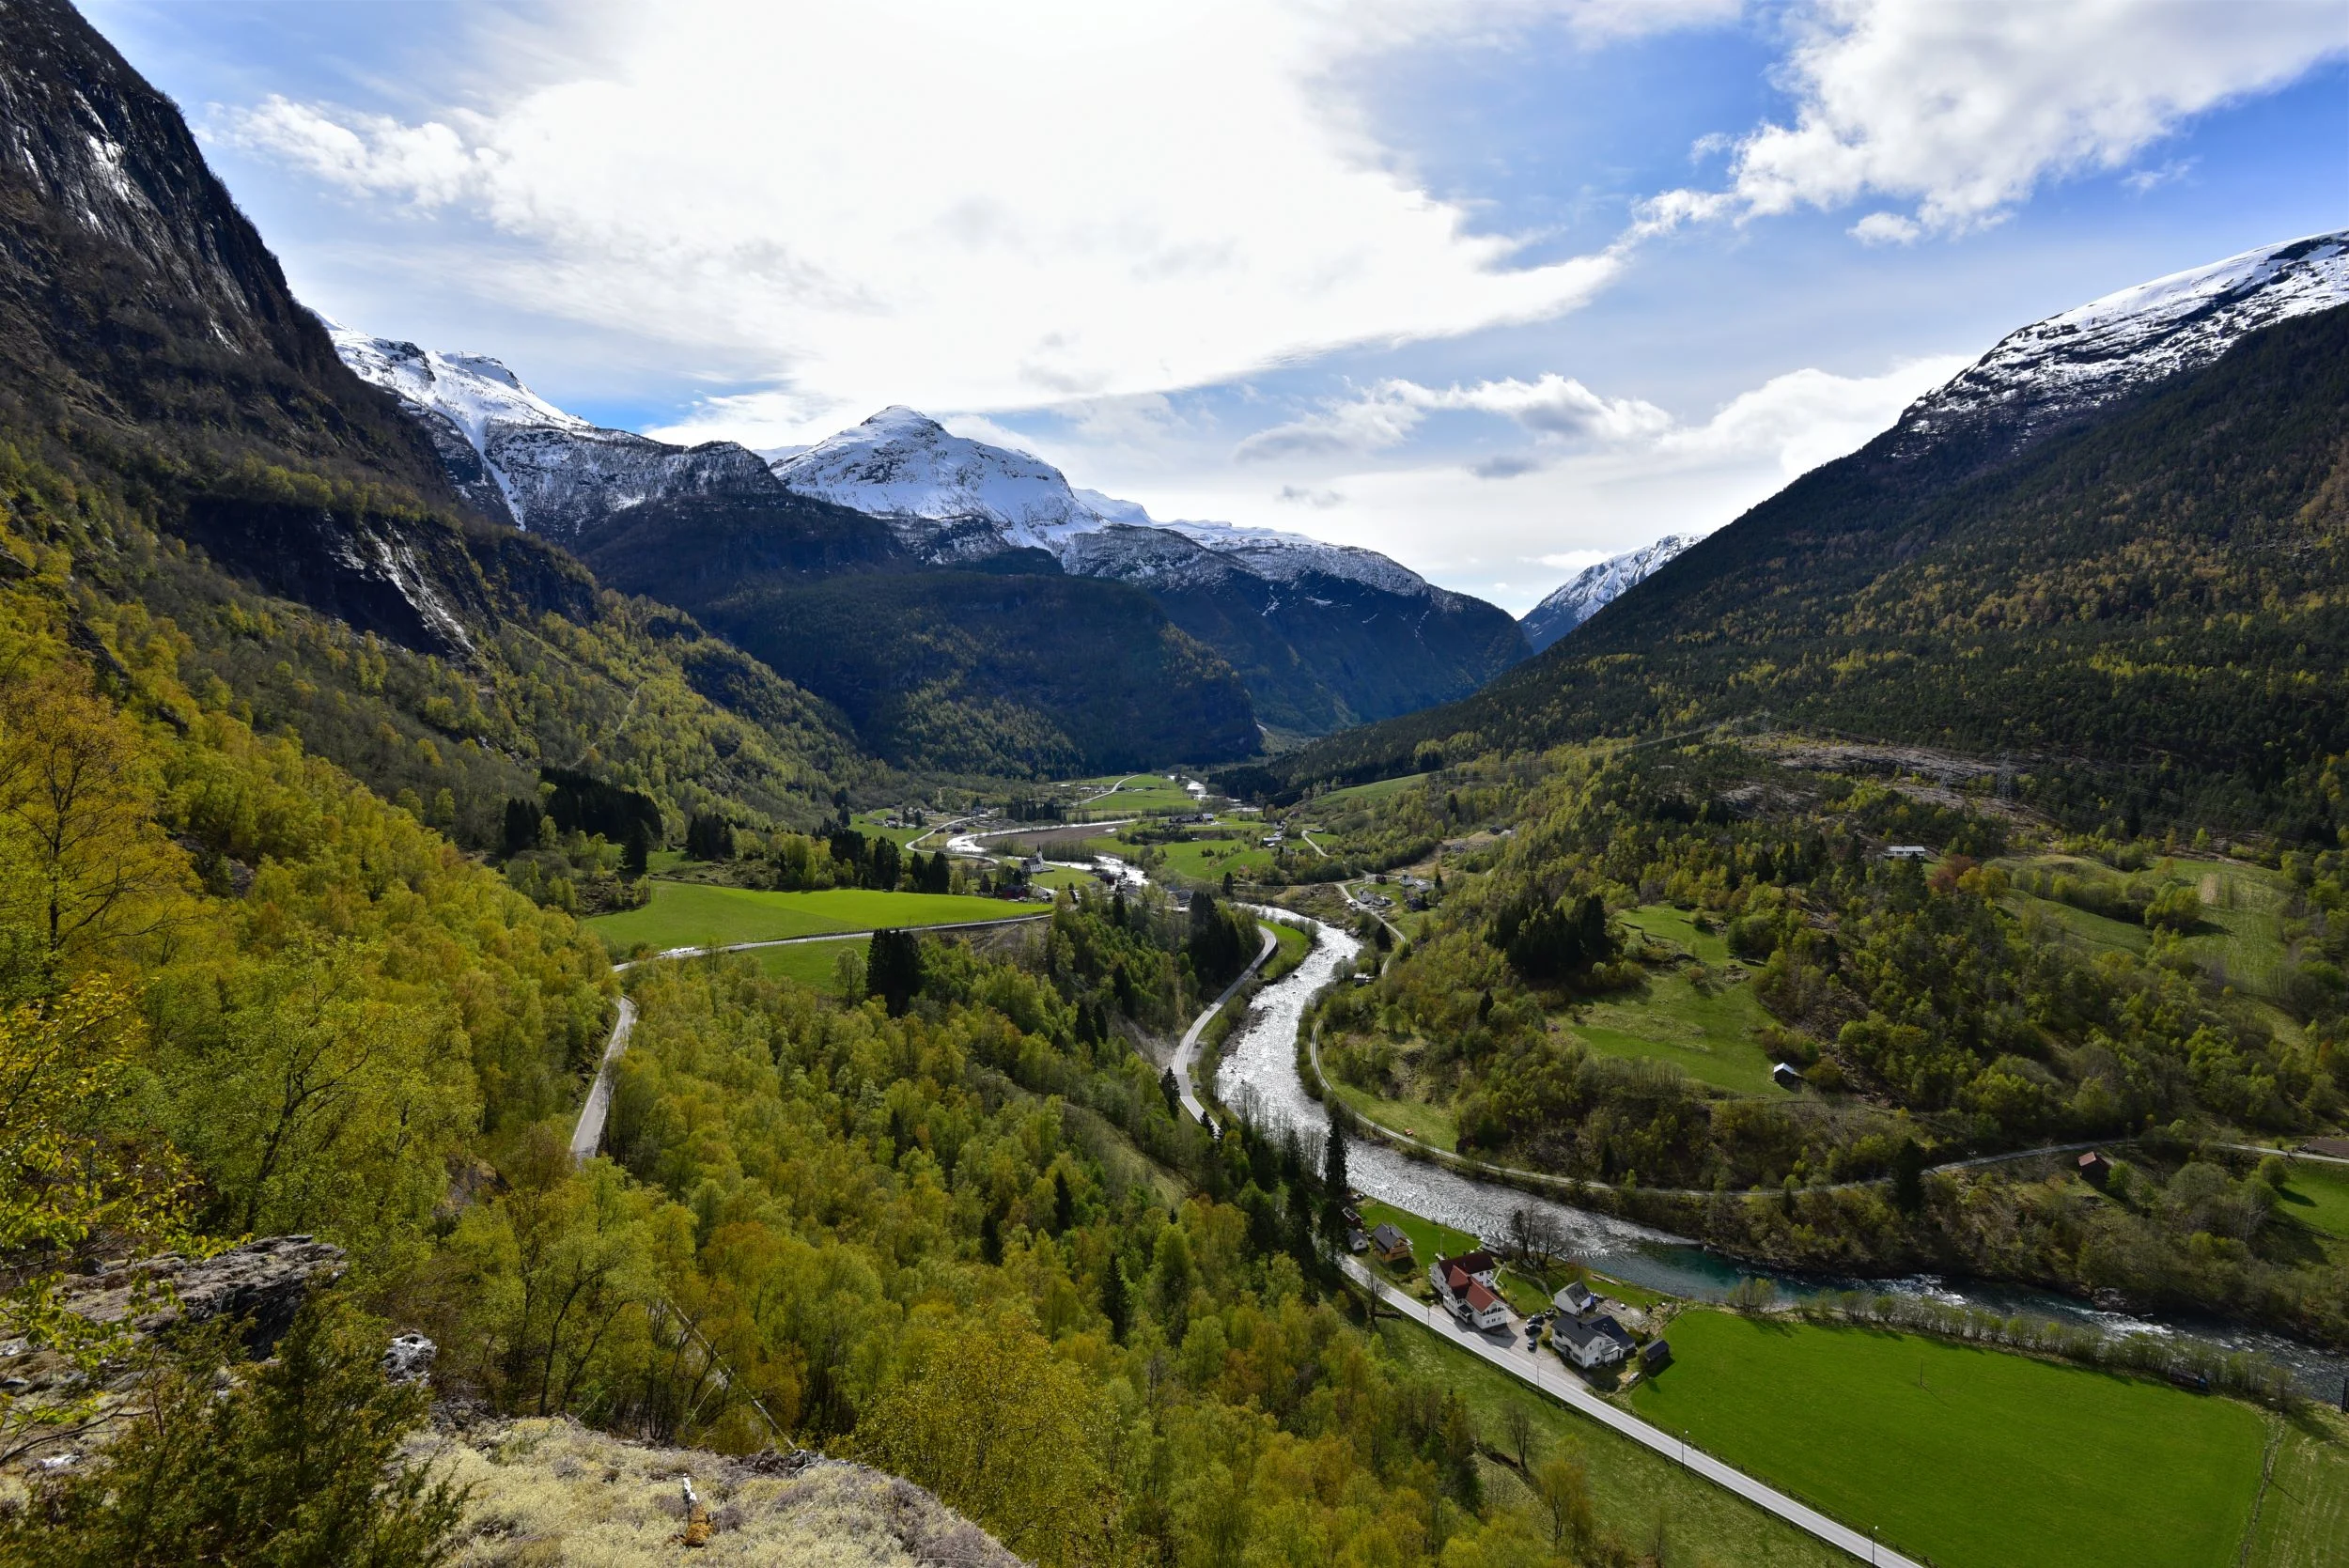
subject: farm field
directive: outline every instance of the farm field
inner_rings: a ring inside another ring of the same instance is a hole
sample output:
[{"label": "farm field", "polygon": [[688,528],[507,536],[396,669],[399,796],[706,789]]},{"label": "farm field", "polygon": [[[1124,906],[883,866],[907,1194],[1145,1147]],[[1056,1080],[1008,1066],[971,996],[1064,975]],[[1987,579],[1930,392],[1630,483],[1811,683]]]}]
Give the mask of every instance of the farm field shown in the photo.
[{"label": "farm field", "polygon": [[841,889],[797,893],[769,892],[656,880],[646,907],[584,921],[615,954],[642,944],[657,950],[703,945],[719,945],[900,925],[924,925],[1011,918],[1028,910],[1002,900],[955,895]]},{"label": "farm field", "polygon": [[2349,1541],[2349,1419],[2318,1406],[2280,1422],[2275,1463],[2250,1550],[2243,1560],[2247,1568],[2331,1568],[2340,1561],[2343,1541]]},{"label": "farm field", "polygon": [[2290,1178],[2282,1190],[2279,1213],[2295,1219],[2306,1227],[2342,1240],[2349,1240],[2349,1168],[2323,1166],[2301,1160],[2294,1163]]},{"label": "farm field", "polygon": [[792,980],[832,995],[835,991],[836,967],[840,955],[850,950],[862,955],[869,950],[870,938],[851,938],[830,941],[817,941],[757,950],[748,955],[768,977]]},{"label": "farm field", "polygon": [[1880,1527],[1886,1543],[1947,1568],[2198,1568],[2233,1561],[2259,1490],[2268,1419],[2252,1407],[2154,1383],[1906,1334],[1747,1318],[1711,1310],[1683,1312],[1670,1327],[1673,1363],[1634,1389],[1630,1403],[1640,1415],[1859,1528]]},{"label": "farm field", "polygon": [[1698,931],[1685,912],[1664,906],[1648,906],[1623,913],[1623,924],[1689,952],[1706,972],[1702,984],[1684,966],[1652,970],[1642,990],[1625,999],[1603,998],[1577,1010],[1572,1028],[1593,1049],[1608,1055],[1672,1061],[1694,1079],[1737,1094],[1782,1094],[1770,1079],[1772,1062],[1757,1042],[1757,1032],[1770,1020],[1751,993],[1750,981],[1731,981],[1727,946],[1719,934]]},{"label": "farm field", "polygon": [[1430,774],[1421,772],[1332,791],[1315,798],[1312,806],[1317,811],[1325,811],[1343,805],[1371,802],[1423,784]]},{"label": "farm field", "polygon": [[[1071,782],[1063,791],[1071,810],[1080,810],[1087,816],[1182,814],[1200,810],[1197,800],[1181,784],[1163,774],[1145,773]],[[1105,788],[1112,792],[1078,807],[1076,801]]]},{"label": "farm field", "polygon": [[[1532,1420],[1529,1458],[1535,1467],[1554,1456],[1579,1457],[1586,1464],[1600,1529],[1614,1531],[1640,1555],[1651,1552],[1661,1529],[1669,1564],[1734,1564],[1737,1568],[1849,1568],[1852,1559],[1683,1469],[1672,1460],[1582,1417],[1460,1347],[1446,1343],[1420,1326],[1388,1319],[1377,1329],[1380,1350],[1403,1374],[1460,1396],[1484,1441],[1501,1450],[1509,1447],[1507,1413],[1520,1408]],[[1505,1507],[1526,1507],[1530,1491],[1513,1467],[1485,1459],[1478,1463],[1487,1498]]]}]

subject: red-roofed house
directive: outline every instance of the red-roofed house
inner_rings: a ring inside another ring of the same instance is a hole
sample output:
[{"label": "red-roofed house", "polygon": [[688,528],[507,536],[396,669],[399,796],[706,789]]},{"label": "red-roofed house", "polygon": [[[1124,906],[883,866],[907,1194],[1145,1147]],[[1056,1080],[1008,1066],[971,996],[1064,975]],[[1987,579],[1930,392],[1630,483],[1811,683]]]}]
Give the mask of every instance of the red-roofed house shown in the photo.
[{"label": "red-roofed house", "polygon": [[1509,1308],[1501,1298],[1483,1284],[1471,1279],[1466,1281],[1466,1289],[1458,1296],[1455,1311],[1466,1322],[1480,1330],[1504,1327],[1510,1319]]}]

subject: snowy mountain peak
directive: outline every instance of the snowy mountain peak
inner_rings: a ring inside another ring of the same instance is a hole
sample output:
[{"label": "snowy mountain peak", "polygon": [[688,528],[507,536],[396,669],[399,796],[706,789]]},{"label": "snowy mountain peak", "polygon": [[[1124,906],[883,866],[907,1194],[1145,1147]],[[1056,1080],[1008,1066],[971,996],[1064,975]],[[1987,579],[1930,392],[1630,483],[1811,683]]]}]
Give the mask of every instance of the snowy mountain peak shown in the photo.
[{"label": "snowy mountain peak", "polygon": [[1593,565],[1547,597],[1522,618],[1520,625],[1532,650],[1538,654],[1580,626],[1600,609],[1657,570],[1697,541],[1696,535],[1671,535],[1641,548]]},{"label": "snowy mountain peak", "polygon": [[430,351],[409,342],[377,337],[327,321],[338,356],[358,377],[394,394],[424,427],[458,491],[488,516],[573,541],[595,522],[649,501],[692,496],[774,494],[778,488],[760,458],[729,442],[686,449],[592,424],[538,397],[506,364],[489,355]]},{"label": "snowy mountain peak", "polygon": [[[910,407],[891,406],[804,451],[774,461],[770,471],[791,490],[890,520],[905,542],[925,552],[953,559],[1006,548],[1052,548],[1069,534],[1099,528],[1103,520],[1078,499],[1059,471],[1033,457],[951,434],[934,420]],[[991,549],[985,549],[987,529],[998,536]]]},{"label": "snowy mountain peak", "polygon": [[[804,451],[772,461],[772,472],[789,489],[883,518],[910,547],[935,561],[968,559],[1013,547],[1050,551],[1071,573],[1164,582],[1234,569],[1283,585],[1314,573],[1416,598],[1436,592],[1417,574],[1376,551],[1324,543],[1301,536],[1218,522],[1158,521],[1141,505],[1071,486],[1061,471],[1032,456],[953,434],[919,411],[894,405]],[[1189,560],[1178,547],[1170,553],[1168,535],[1187,541],[1215,558]],[[1155,529],[1156,538],[1094,536],[1129,529]]]},{"label": "snowy mountain peak", "polygon": [[2128,395],[2155,380],[2213,363],[2243,335],[2280,320],[2349,303],[2349,230],[2258,249],[2117,291],[2011,333],[1972,366],[1908,409],[1900,424],[1900,450],[1914,453],[1966,425],[1992,419],[2012,426],[2017,445],[2064,418]]},{"label": "snowy mountain peak", "polygon": [[493,420],[583,431],[594,427],[537,396],[502,362],[489,355],[432,351],[410,342],[377,337],[327,320],[329,334],[343,363],[364,379],[414,404],[435,410],[459,427],[478,451]]}]

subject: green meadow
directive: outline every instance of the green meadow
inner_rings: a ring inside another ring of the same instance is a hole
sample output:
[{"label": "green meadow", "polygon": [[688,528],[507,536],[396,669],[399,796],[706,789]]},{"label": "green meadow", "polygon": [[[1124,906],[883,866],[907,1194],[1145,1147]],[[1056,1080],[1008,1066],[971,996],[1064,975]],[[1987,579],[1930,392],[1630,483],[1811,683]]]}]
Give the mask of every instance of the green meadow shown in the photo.
[{"label": "green meadow", "polygon": [[1012,918],[1035,909],[995,899],[955,895],[840,889],[796,893],[769,892],[657,880],[651,884],[651,901],[644,908],[594,918],[584,923],[616,954],[643,944],[656,950],[739,943],[897,926],[916,926]]},{"label": "green meadow", "polygon": [[1685,1312],[1671,1324],[1672,1365],[1634,1388],[1630,1403],[1640,1415],[1859,1529],[1880,1528],[1885,1543],[1946,1568],[2209,1568],[2234,1562],[2259,1491],[2270,1420],[2252,1406],[2154,1382],[1901,1333],[1760,1319],[1707,1310]]},{"label": "green meadow", "polygon": [[1671,1061],[1698,1081],[1740,1094],[1783,1094],[1770,1080],[1771,1061],[1757,1042],[1757,1032],[1770,1020],[1751,993],[1750,980],[1730,978],[1746,971],[1733,966],[1725,941],[1716,933],[1697,930],[1687,913],[1668,906],[1647,906],[1624,912],[1623,924],[1688,955],[1695,962],[1653,969],[1639,991],[1599,1000],[1577,1010],[1571,1022],[1575,1033],[1601,1054]]}]

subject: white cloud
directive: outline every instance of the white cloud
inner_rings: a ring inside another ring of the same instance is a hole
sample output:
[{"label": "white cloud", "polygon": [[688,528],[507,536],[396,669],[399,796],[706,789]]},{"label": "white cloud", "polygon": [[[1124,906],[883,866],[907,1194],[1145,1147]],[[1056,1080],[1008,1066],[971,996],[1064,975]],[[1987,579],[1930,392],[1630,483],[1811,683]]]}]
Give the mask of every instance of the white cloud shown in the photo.
[{"label": "white cloud", "polygon": [[[1383,5],[1376,18],[1317,0],[1142,0],[1109,7],[1075,0],[966,8],[882,0],[861,7],[789,8],[714,0],[699,6],[567,10],[552,22],[595,69],[483,108],[405,123],[278,99],[215,117],[220,132],[352,194],[491,225],[505,252],[466,280],[508,305],[671,345],[681,368],[765,375],[768,389],[727,398],[696,423],[763,442],[801,438],[894,400],[943,409],[1006,409],[1123,397],[1225,380],[1347,344],[1400,342],[1546,318],[1583,303],[1623,266],[1612,251],[1521,267],[1514,238],[1471,232],[1465,210],[1421,189],[1378,148],[1328,84],[1349,51],[1454,28],[1484,31],[1552,8],[1595,38],[1634,26],[1641,8],[1626,3],[1537,6]],[[1721,13],[1719,0],[1696,0],[1659,13],[1666,24]]]},{"label": "white cloud", "polygon": [[1797,101],[1793,124],[1765,123],[1737,144],[1729,192],[1669,191],[1646,206],[1641,222],[1649,233],[1704,217],[1775,215],[1807,206],[1828,210],[1873,197],[1911,204],[1909,212],[1871,212],[1852,231],[1865,242],[1907,241],[1923,233],[1953,233],[1997,222],[2046,179],[2123,167],[2193,116],[2241,96],[2275,89],[2349,46],[2349,7],[2317,0],[1996,0],[1921,4],[1912,0],[1812,0],[1781,73]]},{"label": "white cloud", "polygon": [[[1327,509],[1288,509],[1281,516],[1267,506],[1252,464],[1177,474],[1100,472],[1097,454],[1075,447],[1057,448],[1051,459],[1116,493],[1134,494],[1160,517],[1210,517],[1287,527],[1394,554],[1434,580],[1520,612],[1581,567],[1671,532],[1703,533],[1721,526],[1812,468],[1856,449],[1891,425],[1907,405],[1963,368],[1968,355],[1904,361],[1875,376],[1847,376],[1810,367],[1777,376],[1728,400],[1701,422],[1680,423],[1638,398],[1605,398],[1561,376],[1439,390],[1390,381],[1344,407],[1409,411],[1441,404],[1519,420],[1523,410],[1594,404],[1612,411],[1612,439],[1591,442],[1536,435],[1525,448],[1481,459],[1468,469],[1483,480],[1464,508],[1461,458],[1436,451],[1397,453],[1391,466],[1368,466],[1359,449],[1331,461],[1332,447],[1298,448],[1287,490],[1327,489],[1342,498]],[[1575,394],[1537,397],[1532,389],[1570,387]]]},{"label": "white cloud", "polygon": [[1401,378],[1383,380],[1353,399],[1333,404],[1321,412],[1255,433],[1240,442],[1234,457],[1246,462],[1317,454],[1365,453],[1392,448],[1411,438],[1430,411],[1469,411],[1506,416],[1534,435],[1569,442],[1621,442],[1670,429],[1672,418],[1665,411],[1639,399],[1604,398],[1572,379],[1547,373],[1532,382],[1511,379],[1436,390]]}]

